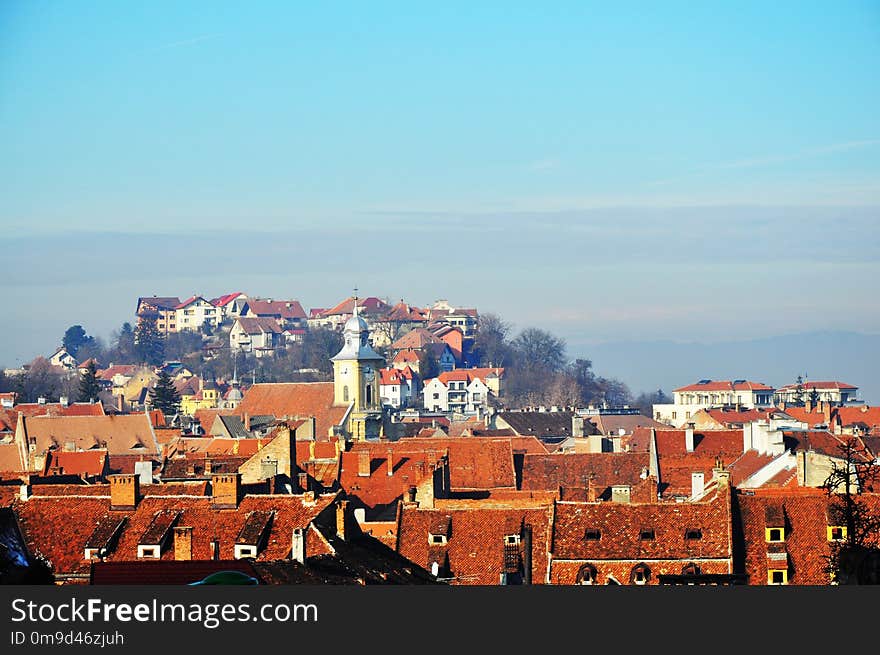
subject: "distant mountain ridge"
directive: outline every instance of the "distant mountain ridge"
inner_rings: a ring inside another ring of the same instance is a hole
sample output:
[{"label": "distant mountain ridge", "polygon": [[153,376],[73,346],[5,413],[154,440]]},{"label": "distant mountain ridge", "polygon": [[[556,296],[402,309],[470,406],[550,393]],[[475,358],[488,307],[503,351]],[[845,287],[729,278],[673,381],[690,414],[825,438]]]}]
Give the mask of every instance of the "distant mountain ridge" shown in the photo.
[{"label": "distant mountain ridge", "polygon": [[792,334],[750,340],[707,343],[682,343],[662,340],[609,342],[593,345],[575,343],[569,338],[569,353],[590,358],[597,373],[622,380],[636,393],[660,388],[669,393],[675,388],[703,379],[747,379],[765,383],[777,388],[795,381],[799,374],[810,380],[839,380],[859,387],[858,397],[871,405],[880,404],[880,366],[880,335],[843,331],[824,331]]}]

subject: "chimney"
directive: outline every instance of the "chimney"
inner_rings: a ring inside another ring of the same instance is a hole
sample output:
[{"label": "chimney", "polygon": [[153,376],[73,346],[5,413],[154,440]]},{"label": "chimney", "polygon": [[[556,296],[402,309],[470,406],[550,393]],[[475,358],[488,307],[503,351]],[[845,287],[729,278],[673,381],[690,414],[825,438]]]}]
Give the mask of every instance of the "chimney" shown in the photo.
[{"label": "chimney", "polygon": [[294,528],[292,532],[292,542],[291,559],[301,564],[305,564],[306,556],[306,536],[303,528]]},{"label": "chimney", "polygon": [[309,457],[310,461],[315,459],[316,443],[314,440],[310,440],[312,441],[309,441]]},{"label": "chimney", "polygon": [[358,476],[368,477],[370,474],[371,463],[370,452],[368,449],[361,449],[358,454]]},{"label": "chimney", "polygon": [[336,535],[344,541],[346,538],[346,511],[349,500],[338,500],[336,507]]},{"label": "chimney", "polygon": [[614,485],[612,488],[612,493],[611,498],[612,502],[628,504],[631,502],[631,487],[628,485]]},{"label": "chimney", "polygon": [[27,484],[21,484],[19,491],[19,499],[22,501],[26,501],[30,498],[32,490],[31,485]]},{"label": "chimney", "polygon": [[204,475],[209,475],[213,473],[212,468],[213,464],[212,460],[208,457],[206,457],[204,463]]},{"label": "chimney", "polygon": [[828,427],[831,428],[831,424],[832,406],[830,401],[824,401],[821,406],[825,419],[825,422]]},{"label": "chimney", "polygon": [[188,561],[192,560],[192,527],[174,527],[173,531],[174,541],[174,559],[177,561]]},{"label": "chimney", "polygon": [[60,396],[59,401],[62,407],[68,407],[69,405],[69,400],[68,396]]},{"label": "chimney", "polygon": [[125,410],[124,406],[125,400],[124,394],[120,393],[117,397],[117,405],[116,407],[118,412],[123,413]]},{"label": "chimney", "polygon": [[309,487],[309,483],[308,474],[304,472],[300,472],[297,476],[298,490],[302,492],[306,492],[310,490]]},{"label": "chimney", "polygon": [[687,452],[694,452],[694,428],[695,424],[691,422],[687,424],[685,431],[685,446]]},{"label": "chimney", "polygon": [[248,412],[244,412],[243,417],[243,421],[244,427],[246,431],[250,432],[251,428],[250,420],[250,416]]},{"label": "chimney", "polygon": [[693,472],[691,476],[692,480],[692,491],[691,496],[694,498],[701,496],[703,494],[705,486],[704,473],[700,472]]},{"label": "chimney", "polygon": [[237,509],[241,494],[241,473],[224,473],[222,474],[212,474],[211,478],[212,500],[212,506],[217,509]]},{"label": "chimney", "polygon": [[805,401],[805,409],[807,413],[811,413],[813,410],[813,405],[811,400],[808,395],[806,400]]},{"label": "chimney", "polygon": [[135,509],[140,499],[139,476],[132,474],[117,474],[108,476],[110,485],[111,501],[110,510],[131,510]]},{"label": "chimney", "polygon": [[713,468],[713,477],[716,481],[718,489],[728,488],[730,484],[730,471],[720,465],[717,467]]},{"label": "chimney", "polygon": [[387,452],[387,475],[392,477],[393,473],[393,450],[389,448]]},{"label": "chimney", "polygon": [[46,398],[42,396],[40,396],[39,398],[38,396],[37,403],[41,405],[47,404],[46,403]]},{"label": "chimney", "polygon": [[580,437],[584,437],[584,418],[574,413],[571,420],[571,431],[572,437],[578,438]]},{"label": "chimney", "polygon": [[587,502],[596,502],[597,498],[596,497],[596,492],[592,477],[589,477],[587,484]]}]

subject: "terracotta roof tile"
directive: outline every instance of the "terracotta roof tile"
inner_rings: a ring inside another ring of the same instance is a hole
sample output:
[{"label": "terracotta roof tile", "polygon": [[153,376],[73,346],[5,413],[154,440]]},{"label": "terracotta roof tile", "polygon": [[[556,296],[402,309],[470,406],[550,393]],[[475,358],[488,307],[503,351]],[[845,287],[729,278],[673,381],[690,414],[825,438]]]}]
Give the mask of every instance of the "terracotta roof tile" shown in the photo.
[{"label": "terracotta roof tile", "polygon": [[[441,575],[450,579],[452,585],[497,585],[506,565],[505,550],[505,538],[510,535],[520,535],[525,524],[532,527],[532,544],[531,559],[534,584],[541,584],[546,577],[549,548],[550,527],[553,507],[536,501],[532,508],[516,508],[486,509],[478,508],[456,509],[422,509],[409,505],[405,506],[400,513],[397,550],[403,556],[429,570],[435,561],[441,565]],[[438,521],[448,521],[447,544],[432,546],[429,542],[429,534],[438,527]],[[511,563],[523,566],[526,555],[521,539],[519,545],[513,548]]]},{"label": "terracotta roof tile", "polygon": [[278,418],[309,417],[316,417],[316,437],[327,437],[332,427],[341,424],[347,410],[346,406],[334,406],[334,387],[332,382],[315,382],[313,383],[259,383],[250,388],[236,411],[239,416],[250,415],[271,415]]},{"label": "terracotta roof tile", "polygon": [[74,475],[99,476],[103,474],[108,464],[108,454],[106,450],[100,449],[78,452],[50,451],[46,458],[44,474],[49,475]]},{"label": "terracotta roof tile", "polygon": [[34,444],[37,453],[46,452],[50,447],[63,448],[66,443],[73,443],[77,449],[86,450],[105,447],[110,454],[136,454],[140,452],[156,455],[162,451],[156,440],[149,417],[143,414],[127,415],[58,417],[40,416],[27,419],[26,424],[27,437]]},{"label": "terracotta roof tile", "polygon": [[715,381],[711,380],[703,384],[697,383],[674,389],[674,392],[703,391],[728,391],[751,390],[758,390],[762,391],[766,390],[773,391],[773,387],[769,387],[763,383],[748,381],[732,381],[728,380],[720,381]]},{"label": "terracotta roof tile", "polygon": [[561,487],[576,489],[587,489],[591,484],[597,497],[610,494],[610,486],[615,485],[626,485],[635,486],[648,476],[649,458],[647,453],[559,453],[561,454],[525,455],[523,462],[521,489],[526,490],[557,490]]}]

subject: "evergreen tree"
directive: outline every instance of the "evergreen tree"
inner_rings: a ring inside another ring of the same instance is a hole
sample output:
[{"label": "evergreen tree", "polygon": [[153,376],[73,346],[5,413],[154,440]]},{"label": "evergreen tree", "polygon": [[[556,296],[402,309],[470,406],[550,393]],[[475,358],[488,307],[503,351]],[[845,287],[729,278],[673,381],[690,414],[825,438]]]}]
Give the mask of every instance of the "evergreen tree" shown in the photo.
[{"label": "evergreen tree", "polygon": [[815,387],[810,390],[809,395],[809,402],[814,408],[817,407],[820,401],[820,398],[818,390]]},{"label": "evergreen tree", "polygon": [[162,336],[158,331],[155,321],[146,317],[142,317],[134,333],[135,353],[139,360],[151,365],[157,366],[163,363],[164,359],[164,348],[165,344]]},{"label": "evergreen tree", "polygon": [[87,335],[85,329],[80,325],[73,325],[66,330],[62,340],[62,345],[72,357],[77,357],[79,350],[84,346],[91,346],[94,342],[94,338]]},{"label": "evergreen tree", "polygon": [[163,370],[159,374],[158,378],[154,387],[150,392],[149,397],[152,408],[161,410],[165,416],[172,416],[180,412],[180,408],[181,398],[167,372]]},{"label": "evergreen tree", "polygon": [[81,402],[91,402],[99,400],[100,386],[96,376],[97,369],[93,359],[88,365],[85,373],[83,373],[80,379],[78,391],[78,400]]},{"label": "evergreen tree", "polygon": [[131,362],[135,355],[135,333],[130,323],[124,322],[118,334],[116,341],[116,349],[119,359],[123,362]]}]

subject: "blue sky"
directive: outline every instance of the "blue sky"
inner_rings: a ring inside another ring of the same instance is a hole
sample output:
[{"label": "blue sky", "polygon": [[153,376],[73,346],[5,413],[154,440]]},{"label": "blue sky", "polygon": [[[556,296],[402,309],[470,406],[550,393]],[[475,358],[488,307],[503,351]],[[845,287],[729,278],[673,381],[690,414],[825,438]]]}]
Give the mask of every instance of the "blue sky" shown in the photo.
[{"label": "blue sky", "polygon": [[[130,317],[139,293],[216,295],[229,290],[300,297],[308,307],[336,302],[356,284],[371,293],[428,302],[440,297],[502,313],[519,325],[542,324],[581,344],[621,338],[728,339],[764,337],[804,328],[880,332],[880,310],[870,294],[880,276],[880,84],[880,6],[876,2],[684,3],[444,3],[429,7],[405,3],[209,3],[19,2],[0,2],[0,226],[8,242],[6,280],[16,334],[0,346],[0,365],[50,350],[66,325],[80,323],[101,336]],[[65,308],[48,319],[34,315],[51,305]],[[259,256],[269,242],[278,261]]]}]

